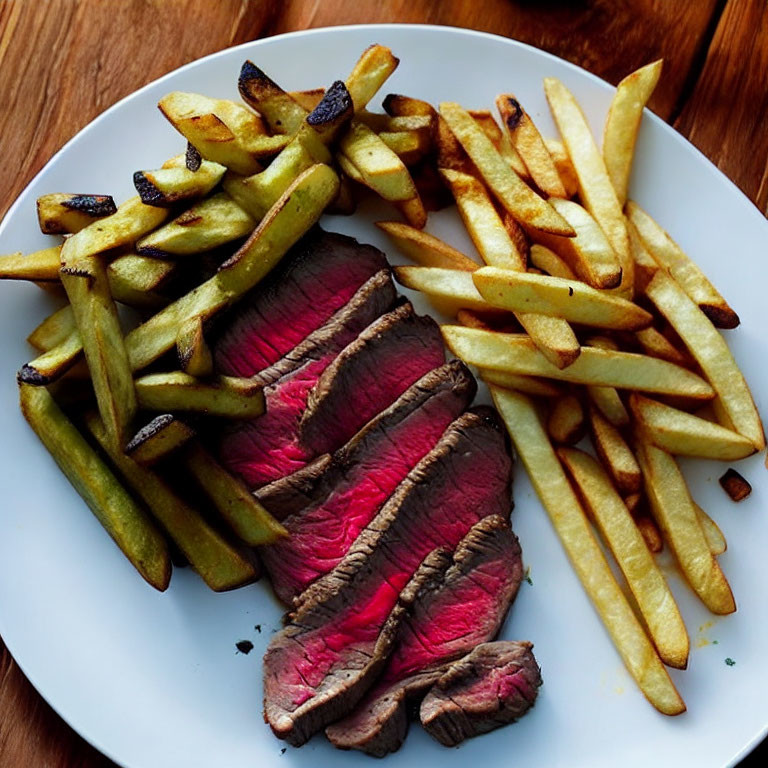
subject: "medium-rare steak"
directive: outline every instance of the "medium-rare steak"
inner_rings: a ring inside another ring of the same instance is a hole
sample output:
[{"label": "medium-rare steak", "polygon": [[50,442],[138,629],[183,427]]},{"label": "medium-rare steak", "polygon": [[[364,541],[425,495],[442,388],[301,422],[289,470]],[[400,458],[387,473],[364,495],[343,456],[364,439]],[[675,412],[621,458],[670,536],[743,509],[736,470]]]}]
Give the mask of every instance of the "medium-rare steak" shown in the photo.
[{"label": "medium-rare steak", "polygon": [[420,719],[427,732],[446,746],[454,746],[469,737],[487,732],[516,720],[526,713],[534,703],[541,683],[540,670],[532,652],[532,644],[525,642],[498,641],[480,645],[464,658],[454,663],[436,683],[421,704]]},{"label": "medium-rare steak", "polygon": [[303,466],[307,462],[303,452],[286,450],[280,458],[288,468],[276,474],[269,474],[270,451],[278,452],[288,442],[288,448],[295,448],[289,438],[297,434],[299,418],[304,408],[309,392],[321,374],[340,351],[364,329],[391,307],[397,297],[389,271],[380,271],[366,282],[346,305],[336,312],[328,323],[313,333],[281,359],[254,377],[255,381],[262,383],[265,388],[267,412],[257,419],[234,423],[223,428],[219,443],[219,456],[230,471],[240,476],[250,487],[256,487]]},{"label": "medium-rare steak", "polygon": [[352,238],[315,228],[295,245],[269,277],[238,304],[215,346],[215,362],[218,371],[226,375],[250,377],[275,363],[328,321],[332,315],[347,303],[361,286],[375,274],[389,268],[384,254],[373,246],[360,244]]},{"label": "medium-rare steak", "polygon": [[[285,377],[265,391],[267,413],[239,427],[237,448],[241,467],[237,471],[253,489],[296,471],[318,455],[314,448],[305,444],[301,438],[300,421],[305,412],[319,411],[322,415],[320,421],[328,434],[322,445],[330,450],[340,447],[375,415],[388,406],[413,383],[430,370],[444,361],[444,347],[437,325],[429,318],[418,318],[409,302],[405,303],[376,320],[353,341],[344,333],[336,335],[334,344],[324,349],[319,357],[306,363],[289,377]],[[354,382],[360,389],[347,403],[335,397],[340,388],[336,381]],[[351,342],[341,352],[336,344],[344,340]],[[326,394],[332,399],[330,406],[325,406]]]},{"label": "medium-rare steak", "polygon": [[476,386],[473,376],[461,361],[454,361],[427,373],[337,452],[330,461],[321,461],[298,473],[299,477],[289,476],[263,488],[257,495],[266,508],[276,514],[290,533],[289,537],[261,550],[262,559],[270,574],[273,587],[280,598],[287,603],[340,562],[360,532],[372,519],[412,468],[432,449],[450,423],[462,413],[474,397]]},{"label": "medium-rare steak", "polygon": [[265,656],[265,719],[277,736],[299,746],[311,735],[350,712],[385,665],[401,616],[393,618],[399,595],[426,556],[435,549],[454,549],[474,523],[488,515],[508,517],[511,506],[511,461],[502,427],[493,410],[483,408],[463,414],[448,429],[433,450],[410,472],[378,514],[361,533],[341,563],[305,591],[290,624],[273,638]]},{"label": "medium-rare steak", "polygon": [[495,637],[516,594],[522,578],[522,557],[517,538],[504,518],[494,516],[485,518],[476,524],[459,544],[453,555],[451,566],[423,589],[399,629],[396,646],[382,675],[351,715],[327,728],[326,735],[335,746],[345,749],[356,749],[380,757],[399,748],[406,737],[408,726],[407,703],[422,696],[446,671],[451,662],[464,656],[478,645]]}]

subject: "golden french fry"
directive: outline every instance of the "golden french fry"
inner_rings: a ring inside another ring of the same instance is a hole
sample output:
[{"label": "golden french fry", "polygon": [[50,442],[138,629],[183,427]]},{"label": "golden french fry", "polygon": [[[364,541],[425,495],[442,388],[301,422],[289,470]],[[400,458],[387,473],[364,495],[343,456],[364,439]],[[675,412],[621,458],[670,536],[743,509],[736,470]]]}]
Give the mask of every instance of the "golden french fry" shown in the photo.
[{"label": "golden french fry", "polygon": [[173,453],[195,436],[194,430],[171,414],[161,414],[153,419],[138,431],[125,447],[125,454],[142,466],[152,466]]},{"label": "golden french fry", "polygon": [[47,352],[61,343],[77,330],[71,305],[66,305],[50,315],[37,326],[27,337],[27,341],[40,352]]},{"label": "golden french fry", "polygon": [[727,550],[727,542],[719,527],[712,519],[699,505],[694,502],[695,509],[706,540],[713,555],[718,556]]},{"label": "golden french fry", "polygon": [[356,112],[356,119],[363,123],[377,133],[387,132],[391,133],[398,132],[422,132],[431,133],[434,127],[435,118],[431,115],[392,116],[387,114],[375,113],[365,110]]},{"label": "golden french fry", "polygon": [[[197,170],[193,171],[178,162],[154,171],[137,171],[133,177],[134,185],[142,201],[149,206],[169,207],[181,201],[204,197],[220,182],[226,170],[223,165],[203,160]],[[183,156],[179,156],[183,161]]]},{"label": "golden french fry", "polygon": [[635,332],[636,337],[646,354],[663,359],[667,360],[676,364],[686,366],[690,366],[691,362],[690,358],[685,354],[679,350],[659,331],[655,327],[650,327],[645,329]]},{"label": "golden french fry", "polygon": [[[591,386],[586,389],[591,401],[600,411],[607,420],[617,427],[626,426],[629,422],[629,415],[617,390],[611,387],[599,387]],[[604,349],[618,350],[618,345],[611,340],[604,337],[591,337],[585,341],[590,346],[594,346]]]},{"label": "golden french fry", "polygon": [[715,614],[727,614],[735,611],[736,607],[731,589],[724,575],[710,549],[701,527],[698,516],[683,476],[672,456],[650,444],[638,439],[636,443],[637,457],[642,470],[646,492],[654,516],[690,585],[705,605]]},{"label": "golden french fry", "polygon": [[626,206],[627,214],[651,256],[658,264],[666,269],[685,292],[700,308],[717,327],[729,329],[737,327],[740,323],[738,316],[701,270],[683,251],[649,214],[642,210],[636,203],[629,201]]},{"label": "golden french fry", "polygon": [[578,178],[569,156],[562,142],[555,139],[546,139],[545,144],[556,167],[566,193],[566,197],[570,199],[576,195],[578,191]]},{"label": "golden french fry", "polygon": [[602,152],[607,171],[617,195],[620,205],[625,205],[636,140],[644,109],[660,77],[662,68],[662,60],[658,60],[637,70],[626,77],[619,83],[609,109],[604,130]]},{"label": "golden french fry", "polygon": [[431,149],[431,133],[423,131],[404,130],[402,131],[381,131],[377,134],[387,147],[395,153],[406,166],[414,165],[423,159]]},{"label": "golden french fry", "polygon": [[115,259],[107,266],[107,277],[112,295],[115,300],[129,306],[153,308],[169,303],[162,291],[165,284],[177,271],[177,265],[170,261],[129,253]]},{"label": "golden french fry", "polygon": [[599,291],[580,282],[550,276],[527,273],[517,273],[492,267],[485,267],[473,273],[472,277],[480,293],[491,305],[512,311],[530,312],[564,318],[569,321],[604,328],[634,330],[651,325],[652,316],[640,307],[616,295]]},{"label": "golden french fry", "polygon": [[753,443],[747,438],[718,424],[632,392],[629,399],[629,404],[635,419],[642,429],[643,437],[658,447],[674,455],[682,455],[727,461],[741,459],[754,453],[756,449]]},{"label": "golden french fry", "polygon": [[444,324],[442,331],[446,343],[454,354],[466,362],[479,367],[519,374],[542,376],[582,384],[590,384],[666,394],[687,396],[703,400],[711,399],[714,393],[708,383],[692,372],[664,361],[636,354],[582,346],[578,359],[566,368],[560,369],[548,362],[528,337],[518,334],[505,334]]},{"label": "golden french fry", "polygon": [[491,386],[491,394],[538,495],[567,553],[575,571],[601,618],[628,670],[652,705],[664,714],[675,715],[685,711],[685,707],[657,653],[619,586],[591,529],[581,506],[549,441],[533,403],[524,395]]},{"label": "golden french fry", "polygon": [[514,147],[507,132],[501,130],[490,110],[468,110],[470,115],[492,143],[500,155],[521,178],[527,182],[530,180],[529,172],[525,164],[517,151]]},{"label": "golden french fry", "polygon": [[547,424],[547,430],[550,436],[556,443],[575,445],[584,435],[586,430],[586,421],[583,407],[579,398],[574,395],[566,395],[556,400],[550,412]]},{"label": "golden french fry", "polygon": [[365,50],[344,83],[353,101],[355,111],[358,112],[364,109],[399,64],[399,60],[392,53],[390,49],[382,45],[374,44]]},{"label": "golden french fry", "polygon": [[612,478],[619,492],[625,495],[636,493],[641,489],[642,479],[639,465],[632,451],[616,427],[606,419],[592,406],[589,410],[589,422],[592,441],[596,451]]},{"label": "golden french fry", "polygon": [[61,246],[55,246],[25,255],[20,252],[0,257],[0,279],[21,280],[59,283],[60,258]]},{"label": "golden french fry", "polygon": [[97,220],[115,213],[117,208],[112,197],[108,195],[91,195],[59,193],[42,195],[37,200],[37,211],[40,228],[43,234],[68,234],[75,233]]},{"label": "golden french fry", "polygon": [[663,540],[660,532],[653,518],[646,516],[636,518],[635,522],[639,531],[643,537],[648,548],[654,554],[661,552],[663,549]]},{"label": "golden french fry", "polygon": [[534,396],[552,398],[560,397],[563,393],[562,389],[551,382],[539,377],[525,376],[496,371],[481,369],[479,373],[480,377],[486,384],[513,390]]},{"label": "golden french fry", "polygon": [[477,263],[440,239],[421,230],[401,222],[387,221],[380,221],[375,224],[387,234],[404,254],[421,266],[430,267],[437,267],[473,271],[479,267]]},{"label": "golden french fry", "polygon": [[61,341],[30,362],[22,366],[17,375],[18,382],[34,386],[45,386],[55,381],[72,368],[82,357],[83,347],[79,331],[75,329]]},{"label": "golden french fry", "polygon": [[620,568],[636,601],[657,651],[663,662],[670,666],[681,669],[686,669],[689,651],[689,638],[677,605],[667,583],[648,549],[627,508],[598,462],[584,452],[571,448],[559,448],[557,453],[579,490],[580,495]]},{"label": "golden french fry", "polygon": [[552,276],[567,279],[575,280],[577,279],[570,267],[559,255],[550,249],[540,244],[532,244],[530,250],[530,260],[532,265],[543,272]]},{"label": "golden french fry", "polygon": [[760,418],[746,382],[721,334],[716,330],[709,319],[666,272],[659,270],[645,289],[645,294],[676,331],[700,366],[718,396],[718,400],[736,431],[751,441],[757,450],[765,448],[765,439]]},{"label": "golden french fry", "polygon": [[[314,106],[308,110],[277,85],[273,80],[250,60],[246,60],[241,68],[238,80],[238,89],[242,99],[259,113],[273,133],[292,135],[298,130],[307,114]],[[323,97],[320,91],[318,100]]]},{"label": "golden french fry", "polygon": [[426,116],[434,118],[436,121],[437,115],[436,110],[428,102],[415,98],[399,94],[390,93],[383,100],[382,105],[386,113],[392,116]]}]

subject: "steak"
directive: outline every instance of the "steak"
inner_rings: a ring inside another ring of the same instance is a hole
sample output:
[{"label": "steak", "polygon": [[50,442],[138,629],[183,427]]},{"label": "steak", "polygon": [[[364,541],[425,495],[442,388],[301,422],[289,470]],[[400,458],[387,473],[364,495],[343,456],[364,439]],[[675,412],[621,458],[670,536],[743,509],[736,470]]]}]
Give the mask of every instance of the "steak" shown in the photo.
[{"label": "steak", "polygon": [[522,577],[522,560],[519,542],[504,518],[494,516],[485,518],[476,524],[459,544],[453,555],[450,567],[425,587],[400,626],[396,646],[382,675],[351,715],[327,728],[326,735],[335,746],[344,749],[359,749],[378,758],[398,749],[406,737],[408,726],[407,703],[422,696],[446,671],[452,662],[468,653],[478,645],[495,637],[518,590]]},{"label": "steak", "polygon": [[[336,344],[326,347],[318,358],[307,362],[289,377],[266,389],[266,413],[239,429],[238,436],[246,440],[237,446],[243,466],[237,471],[253,489],[293,472],[305,465],[317,455],[316,449],[303,443],[300,425],[302,415],[320,413],[319,422],[328,433],[321,443],[330,450],[340,447],[375,415],[388,406],[415,381],[444,360],[444,349],[438,327],[433,320],[415,315],[412,305],[408,301],[375,321],[352,342],[345,333],[335,335],[334,342],[351,341],[341,352]],[[336,381],[352,381],[360,390],[354,398],[355,408],[335,397],[342,387]]]},{"label": "steak", "polygon": [[436,683],[421,704],[420,717],[424,729],[445,746],[454,746],[469,737],[487,732],[516,720],[526,713],[534,704],[541,682],[540,670],[532,652],[532,644],[525,642],[498,641],[480,645],[462,659],[454,663]]},{"label": "steak", "polygon": [[352,238],[315,228],[298,242],[265,281],[238,304],[229,323],[215,345],[215,361],[217,370],[226,375],[250,377],[274,364],[330,319],[334,313],[346,304],[363,284],[379,271],[389,269],[383,252],[369,245],[362,245]]},{"label": "steak", "polygon": [[[277,737],[299,746],[318,731],[351,711],[384,667],[404,612],[398,598],[424,559],[435,549],[454,549],[473,524],[489,514],[508,518],[511,506],[511,462],[503,430],[493,409],[481,408],[464,414],[451,424],[433,450],[419,462],[357,539],[343,560],[328,574],[314,582],[302,595],[289,625],[273,637],[265,656],[265,719]],[[444,561],[445,554],[432,556]]]},{"label": "steak", "polygon": [[[224,465],[251,487],[259,486],[301,467],[306,463],[306,456],[295,444],[299,420],[310,391],[322,373],[341,350],[372,322],[390,308],[396,299],[395,288],[388,271],[380,271],[366,282],[346,305],[336,312],[328,323],[313,333],[281,359],[254,377],[265,388],[266,412],[258,418],[226,425],[222,430],[219,446],[219,456]],[[281,460],[280,471],[269,471],[273,455]]]},{"label": "steak", "polygon": [[306,469],[263,488],[257,495],[262,504],[282,521],[291,536],[261,550],[262,559],[270,574],[274,590],[282,600],[289,603],[315,580],[332,569],[341,561],[360,532],[372,519],[412,468],[432,449],[450,423],[462,413],[474,397],[476,385],[471,373],[461,361],[454,361],[426,374],[328,460],[321,459]]}]

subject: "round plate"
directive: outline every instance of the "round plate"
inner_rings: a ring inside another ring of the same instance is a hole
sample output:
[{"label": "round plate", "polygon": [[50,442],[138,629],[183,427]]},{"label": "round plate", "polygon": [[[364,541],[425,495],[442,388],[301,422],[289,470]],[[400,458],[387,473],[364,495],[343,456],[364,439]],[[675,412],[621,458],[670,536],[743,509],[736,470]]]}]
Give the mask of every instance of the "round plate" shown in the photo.
[{"label": "round plate", "polygon": [[[41,447],[18,413],[14,373],[32,354],[23,339],[52,306],[50,298],[30,284],[0,284],[0,458],[0,484],[4,499],[0,533],[0,633],[27,676],[57,711],[89,741],[120,764],[134,768],[296,764],[318,768],[369,764],[361,754],[337,752],[320,735],[300,750],[288,749],[273,737],[261,719],[261,657],[283,611],[264,582],[229,594],[212,594],[190,570],[176,570],[167,593],[157,594],[136,575]],[[768,579],[768,517],[760,503],[768,490],[768,476],[758,455],[738,467],[755,487],[751,497],[736,507],[716,484],[724,466],[704,461],[684,463],[695,498],[720,524],[730,544],[721,561],[739,603],[737,615],[715,619],[696,601],[671,565],[667,570],[692,638],[689,670],[671,673],[688,705],[688,713],[673,719],[657,714],[633,684],[568,563],[557,538],[522,469],[516,478],[513,522],[522,542],[533,585],[524,584],[503,632],[504,638],[533,640],[545,682],[534,710],[518,723],[446,751],[414,725],[404,747],[387,761],[398,768],[422,766],[425,760],[439,760],[445,768],[470,764],[544,766],[724,766],[742,756],[764,732],[768,718],[765,682],[768,675],[768,621],[763,592]],[[194,62],[145,87],[108,110],[64,147],[25,190],[2,223],[0,251],[36,250],[54,241],[38,233],[34,198],[55,191],[110,193],[119,201],[133,194],[132,172],[157,166],[185,145],[156,109],[157,99],[172,89],[236,98],[239,66],[250,57],[287,89],[315,88],[347,75],[362,50],[374,41],[390,46],[402,62],[381,93],[402,92],[437,103],[449,99],[473,108],[490,108],[497,93],[513,91],[547,136],[557,136],[542,92],[542,77],[558,76],[574,91],[598,136],[614,89],[598,78],[545,53],[506,39],[449,28],[389,25],[314,30],[250,43]],[[761,405],[765,407],[768,349],[765,307],[767,223],[750,202],[695,149],[659,119],[646,114],[640,134],[630,195],[659,220],[700,264],[741,315],[742,326],[725,334]],[[324,224],[380,246],[398,258],[370,221],[393,212],[370,207],[351,218],[327,218]],[[429,230],[473,253],[453,210],[431,216]],[[255,644],[249,656],[236,651],[235,643],[246,638]]]}]

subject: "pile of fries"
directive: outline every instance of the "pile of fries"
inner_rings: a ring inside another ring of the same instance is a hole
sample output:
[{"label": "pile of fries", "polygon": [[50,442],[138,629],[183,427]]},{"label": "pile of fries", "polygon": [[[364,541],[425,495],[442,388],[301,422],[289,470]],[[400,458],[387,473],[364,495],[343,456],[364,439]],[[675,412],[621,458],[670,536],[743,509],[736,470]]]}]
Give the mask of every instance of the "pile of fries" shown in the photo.
[{"label": "pile of fries", "polygon": [[[653,706],[670,716],[686,709],[664,666],[686,668],[689,638],[671,592],[652,555],[668,545],[693,591],[713,613],[728,614],[737,608],[717,558],[727,545],[715,522],[692,500],[675,455],[735,460],[765,448],[762,425],[746,383],[718,329],[738,326],[738,316],[695,264],[648,214],[627,198],[635,141],[645,106],[661,74],[661,61],[639,69],[617,86],[600,150],[574,97],[559,80],[548,78],[543,84],[561,139],[545,139],[512,93],[497,96],[501,127],[490,111],[390,94],[383,99],[384,115],[367,110],[368,105],[399,62],[387,48],[376,44],[364,52],[347,79],[321,89],[288,93],[249,60],[238,78],[243,103],[186,93],[169,93],[158,107],[189,145],[160,169],[134,174],[138,196],[117,207],[109,196],[52,194],[37,201],[42,232],[65,235],[64,243],[37,253],[2,258],[0,276],[64,289],[69,303],[43,322],[28,339],[42,354],[19,371],[22,407],[30,424],[117,543],[149,582],[164,589],[169,577],[168,537],[214,590],[232,588],[254,576],[246,555],[176,491],[178,472],[192,475],[242,545],[266,545],[285,533],[243,486],[216,463],[197,438],[206,417],[251,418],[264,408],[263,394],[250,381],[215,377],[206,338],[212,321],[260,281],[325,211],[351,214],[361,196],[373,194],[393,204],[404,220],[377,224],[416,265],[396,268],[400,283],[425,294],[456,322],[442,327],[452,353],[479,369],[569,557],[627,667]],[[428,214],[454,202],[484,265],[424,231]],[[139,326],[125,334],[114,303],[126,304],[141,314]],[[596,534],[616,560],[635,599],[631,605],[613,574]],[[589,433],[595,456],[572,446]],[[137,413],[160,412],[136,433]]]}]

